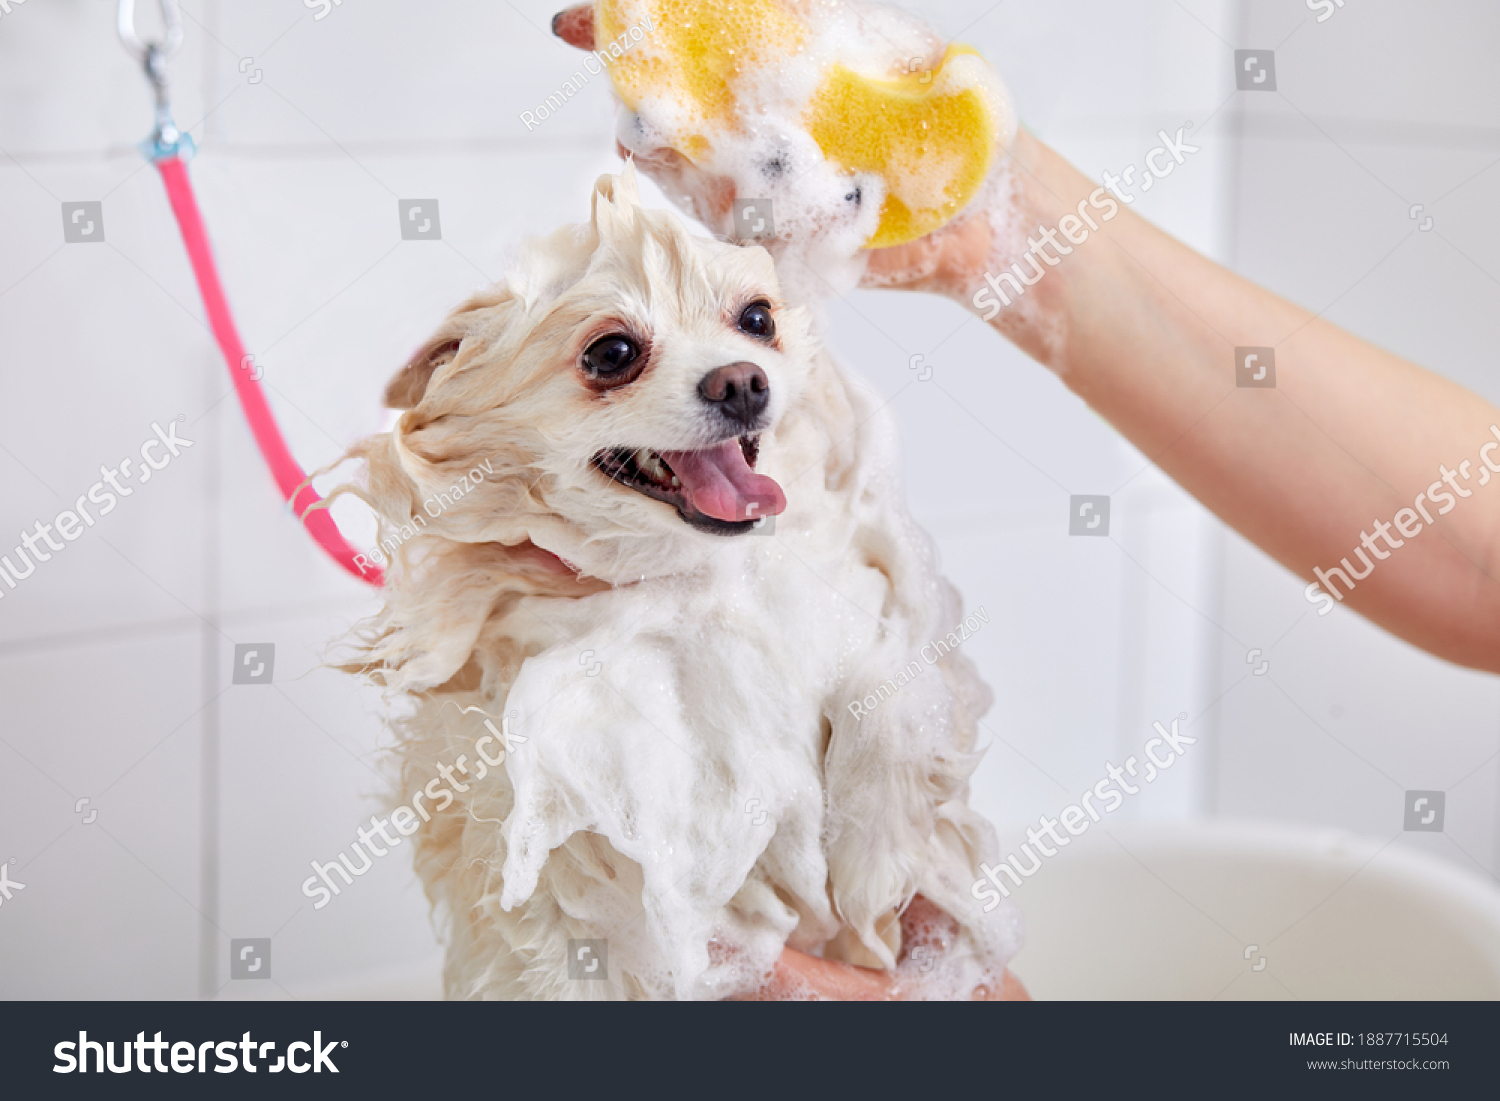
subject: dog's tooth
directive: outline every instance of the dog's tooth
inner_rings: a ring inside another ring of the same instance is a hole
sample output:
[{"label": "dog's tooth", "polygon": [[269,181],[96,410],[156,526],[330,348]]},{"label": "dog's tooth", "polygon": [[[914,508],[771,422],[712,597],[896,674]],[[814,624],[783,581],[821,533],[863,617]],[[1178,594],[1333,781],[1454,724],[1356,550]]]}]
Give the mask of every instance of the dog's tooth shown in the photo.
[{"label": "dog's tooth", "polygon": [[668,475],[668,470],[660,458],[654,451],[647,449],[639,449],[636,454],[636,461],[639,468],[645,473],[658,480],[665,479]]},{"label": "dog's tooth", "polygon": [[671,483],[673,487],[680,487],[681,485],[680,479],[674,475],[671,479]]}]

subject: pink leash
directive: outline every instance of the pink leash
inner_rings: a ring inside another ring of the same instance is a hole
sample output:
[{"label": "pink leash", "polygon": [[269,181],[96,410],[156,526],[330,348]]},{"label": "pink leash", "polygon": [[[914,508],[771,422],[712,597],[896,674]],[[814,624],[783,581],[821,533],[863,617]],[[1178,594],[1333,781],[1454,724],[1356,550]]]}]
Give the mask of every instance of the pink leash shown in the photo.
[{"label": "pink leash", "polygon": [[346,571],[377,587],[384,583],[383,571],[372,565],[359,566],[355,558],[363,558],[345,541],[327,510],[308,511],[323,501],[287,447],[258,379],[248,369],[253,361],[246,354],[229,308],[184,160],[194,150],[193,138],[177,129],[171,114],[166,62],[179,49],[184,35],[179,0],[160,0],[164,31],[160,41],[144,42],[135,29],[135,0],[118,0],[117,29],[124,47],[141,65],[155,97],[156,128],[141,150],[159,169],[184,240],[214,337],[223,355],[252,434],[282,494],[320,546]]},{"label": "pink leash", "polygon": [[343,537],[327,510],[307,511],[322,500],[289,450],[275,420],[260,383],[246,367],[249,362],[226,300],[186,166],[177,155],[156,159],[193,268],[215,340],[223,354],[248,424],[281,492],[318,544],[345,570],[375,586],[383,585],[383,572],[377,566],[356,564],[357,553]]}]

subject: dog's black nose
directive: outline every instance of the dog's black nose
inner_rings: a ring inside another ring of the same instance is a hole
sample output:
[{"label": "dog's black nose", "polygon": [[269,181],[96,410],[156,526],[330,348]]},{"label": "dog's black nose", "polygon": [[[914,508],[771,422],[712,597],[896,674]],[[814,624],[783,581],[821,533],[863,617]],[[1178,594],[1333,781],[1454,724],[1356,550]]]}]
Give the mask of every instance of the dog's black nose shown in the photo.
[{"label": "dog's black nose", "polygon": [[714,369],[704,376],[698,387],[701,397],[727,418],[746,428],[754,427],[769,404],[769,382],[763,370],[754,363],[742,361]]}]

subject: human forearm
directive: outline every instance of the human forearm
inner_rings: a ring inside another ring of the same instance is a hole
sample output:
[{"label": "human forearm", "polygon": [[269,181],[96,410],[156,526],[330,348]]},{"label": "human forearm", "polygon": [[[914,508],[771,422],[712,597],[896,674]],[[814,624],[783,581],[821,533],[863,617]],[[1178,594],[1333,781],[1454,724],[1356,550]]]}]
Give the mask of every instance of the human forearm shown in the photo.
[{"label": "human forearm", "polygon": [[[990,322],[1045,364],[1157,464],[1238,531],[1306,579],[1348,557],[1358,571],[1365,567],[1353,548],[1360,547],[1376,568],[1343,596],[1350,605],[1403,638],[1458,663],[1500,671],[1500,485],[1480,487],[1480,452],[1500,411],[1469,391],[1365,343],[1193,252],[1122,206],[1113,218],[1086,206],[1099,225],[1014,302]],[[1053,152],[1023,133],[1013,152],[1014,209],[1024,238],[1056,226],[1098,187]],[[1375,521],[1389,523],[1440,478],[1440,463],[1456,476],[1441,488],[1455,503],[1424,503],[1434,522],[1405,540],[1394,528],[1389,543],[1376,534]],[[1235,348],[1274,347],[1275,388],[1237,387]],[[989,236],[986,263],[995,267],[1015,257],[1015,240],[1006,243],[1003,232]],[[966,287],[966,303],[986,284],[981,279]],[[1468,481],[1454,470],[1467,459]],[[1500,467],[1500,447],[1488,454]]]}]

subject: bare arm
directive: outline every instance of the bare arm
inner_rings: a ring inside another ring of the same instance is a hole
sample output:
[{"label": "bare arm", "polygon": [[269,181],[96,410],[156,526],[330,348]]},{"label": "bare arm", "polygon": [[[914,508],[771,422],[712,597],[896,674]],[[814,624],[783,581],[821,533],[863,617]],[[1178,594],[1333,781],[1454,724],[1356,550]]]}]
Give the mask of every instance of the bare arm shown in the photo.
[{"label": "bare arm", "polygon": [[[1120,213],[1087,237],[1021,297],[1002,284],[1015,303],[990,319],[993,326],[1058,374],[1062,381],[1213,512],[1308,581],[1348,558],[1358,572],[1365,564],[1353,551],[1368,534],[1375,547],[1360,547],[1375,569],[1350,592],[1335,576],[1333,585],[1348,604],[1394,634],[1451,662],[1500,672],[1500,489],[1480,458],[1500,411],[1466,389],[1383,351],[1201,257],[1121,205]],[[971,308],[984,276],[1020,258],[982,216],[952,224],[924,242],[873,254],[866,283],[943,292]],[[1009,152],[1020,228],[1035,238],[1042,227],[1053,228],[1098,186],[1024,131]],[[1275,347],[1275,389],[1236,387],[1235,346]],[[1376,533],[1405,507],[1409,537],[1389,527],[1390,543]],[[1485,453],[1500,468],[1500,446]]]}]

